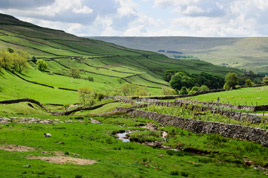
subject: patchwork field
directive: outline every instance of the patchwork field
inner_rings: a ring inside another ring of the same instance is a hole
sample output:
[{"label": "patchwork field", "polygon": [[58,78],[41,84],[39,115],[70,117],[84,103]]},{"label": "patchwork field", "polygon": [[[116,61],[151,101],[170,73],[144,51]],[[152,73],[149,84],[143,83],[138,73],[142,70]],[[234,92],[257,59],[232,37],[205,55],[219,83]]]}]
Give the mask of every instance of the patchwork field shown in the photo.
[{"label": "patchwork field", "polygon": [[[63,177],[78,178],[105,177],[109,178],[186,177],[267,177],[268,171],[267,124],[266,117],[257,118],[258,123],[247,120],[238,120],[210,110],[198,110],[191,107],[173,107],[149,105],[150,103],[128,99],[122,100],[106,96],[123,95],[126,90],[131,90],[132,85],[152,96],[161,95],[162,87],[168,87],[169,83],[163,80],[164,71],[175,69],[197,74],[204,72],[223,77],[229,72],[243,73],[241,70],[217,66],[207,62],[195,60],[172,59],[157,53],[140,50],[136,50],[101,41],[77,37],[59,30],[54,30],[33,25],[4,14],[0,14],[0,48],[6,52],[13,53],[20,49],[29,53],[27,70],[17,72],[12,68],[7,68],[3,65],[0,71],[0,177],[7,178],[28,177],[26,178],[43,177],[59,178]],[[256,104],[265,104],[267,100],[267,86],[258,88],[248,88],[199,96],[191,98],[203,101],[215,101],[219,96],[221,102]],[[154,114],[158,117],[152,118],[135,116],[131,111],[144,112],[149,116]],[[49,66],[44,70],[39,70],[37,62],[40,58]],[[243,130],[249,130],[249,134],[241,134],[233,127]],[[175,122],[190,122],[182,126],[171,124]],[[2,62],[9,59],[3,55]],[[165,123],[161,122],[161,118],[166,118]],[[198,130],[208,130],[203,132]]]}]

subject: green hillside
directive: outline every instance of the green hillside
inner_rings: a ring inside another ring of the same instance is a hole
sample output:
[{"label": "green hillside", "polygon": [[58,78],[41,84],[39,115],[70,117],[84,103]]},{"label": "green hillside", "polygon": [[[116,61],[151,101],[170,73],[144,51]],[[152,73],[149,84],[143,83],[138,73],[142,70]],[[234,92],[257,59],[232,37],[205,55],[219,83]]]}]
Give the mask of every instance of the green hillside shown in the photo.
[{"label": "green hillside", "polygon": [[256,72],[267,72],[268,66],[268,52],[267,48],[268,44],[268,37],[236,38],[213,38],[191,37],[92,37],[92,39],[97,39],[136,49],[143,49],[152,51],[156,52],[159,50],[165,50],[164,54],[171,57],[179,54],[171,53],[167,53],[167,51],[175,51],[182,52],[181,57],[189,56],[203,60],[214,64],[238,68],[249,70]]},{"label": "green hillside", "polygon": [[[216,66],[206,62],[194,60],[178,60],[171,59],[163,55],[152,52],[132,49],[101,41],[78,37],[59,30],[44,28],[28,23],[19,20],[11,16],[0,14],[0,48],[4,50],[5,48],[21,49],[30,53],[32,57],[44,59],[48,65],[48,72],[40,72],[32,61],[30,61],[30,69],[22,74],[14,74],[7,72],[2,69],[1,90],[0,96],[2,100],[6,99],[29,98],[35,99],[41,102],[52,103],[68,104],[77,102],[77,90],[82,87],[88,87],[98,91],[112,90],[121,86],[125,83],[132,83],[147,87],[151,95],[159,95],[161,92],[161,88],[169,84],[163,80],[163,74],[165,70],[172,69],[178,69],[193,73],[207,72],[222,77],[230,71],[241,73],[239,70],[230,68]],[[81,79],[75,79],[68,76],[68,72],[73,67],[81,70]],[[88,81],[91,77],[95,81]]]}]

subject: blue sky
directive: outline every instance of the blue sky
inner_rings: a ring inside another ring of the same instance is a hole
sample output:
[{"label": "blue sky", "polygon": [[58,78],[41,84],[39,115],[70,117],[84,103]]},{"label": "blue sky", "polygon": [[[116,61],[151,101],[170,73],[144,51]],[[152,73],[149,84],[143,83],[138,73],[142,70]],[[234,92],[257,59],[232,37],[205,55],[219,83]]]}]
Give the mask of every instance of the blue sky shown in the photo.
[{"label": "blue sky", "polygon": [[16,16],[17,18],[39,25],[52,28],[61,29],[80,36],[192,36],[215,37],[235,37],[268,36],[268,0],[0,0],[0,12]]}]

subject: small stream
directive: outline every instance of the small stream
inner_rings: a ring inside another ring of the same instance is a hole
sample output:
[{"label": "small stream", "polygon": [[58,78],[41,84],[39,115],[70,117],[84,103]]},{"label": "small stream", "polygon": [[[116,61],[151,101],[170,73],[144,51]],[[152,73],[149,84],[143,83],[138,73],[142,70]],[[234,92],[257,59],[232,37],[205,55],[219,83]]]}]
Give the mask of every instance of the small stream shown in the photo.
[{"label": "small stream", "polygon": [[136,131],[126,131],[122,133],[117,133],[116,135],[118,139],[119,139],[123,142],[130,142],[130,139],[127,138],[127,134],[135,132]]}]

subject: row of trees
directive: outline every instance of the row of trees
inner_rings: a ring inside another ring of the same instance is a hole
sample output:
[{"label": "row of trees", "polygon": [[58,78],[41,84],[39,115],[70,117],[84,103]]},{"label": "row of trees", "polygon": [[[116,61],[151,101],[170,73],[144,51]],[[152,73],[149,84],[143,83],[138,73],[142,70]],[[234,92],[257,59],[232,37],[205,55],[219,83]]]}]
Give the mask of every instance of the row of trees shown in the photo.
[{"label": "row of trees", "polygon": [[203,85],[208,86],[206,87],[216,89],[218,88],[222,88],[222,87],[224,84],[224,79],[207,73],[203,72],[199,74],[190,74],[186,72],[174,70],[169,70],[165,72],[165,74],[164,79],[169,82],[171,87],[175,90],[178,91],[184,86],[187,88],[191,88],[195,86],[199,87]]},{"label": "row of trees", "polygon": [[[162,94],[164,95],[185,94],[191,94],[200,91],[209,90],[209,88],[215,89],[222,88],[230,90],[228,89],[233,89],[238,87],[241,82],[239,77],[236,73],[230,72],[226,74],[225,79],[202,72],[203,73],[197,74],[189,74],[189,73],[176,70],[169,70],[165,72],[164,79],[169,82],[172,89],[168,88],[163,88],[162,90]],[[250,87],[255,85],[255,84],[250,78],[246,78],[244,81],[245,86]],[[262,83],[264,84],[268,84],[268,76],[264,76]]]}]

